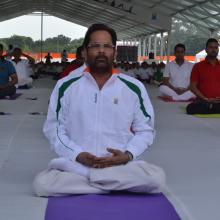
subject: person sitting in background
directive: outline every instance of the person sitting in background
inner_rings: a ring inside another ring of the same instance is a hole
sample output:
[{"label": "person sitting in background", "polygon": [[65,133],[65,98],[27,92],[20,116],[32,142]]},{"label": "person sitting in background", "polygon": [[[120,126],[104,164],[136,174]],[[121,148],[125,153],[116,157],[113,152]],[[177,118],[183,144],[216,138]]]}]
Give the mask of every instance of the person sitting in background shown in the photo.
[{"label": "person sitting in background", "polygon": [[[12,61],[13,64],[16,70],[16,71],[18,78],[18,88],[21,89],[27,89],[31,87],[32,86],[33,80],[30,76],[33,74],[32,65],[34,64],[35,60],[30,56],[22,52],[21,48],[17,47],[15,47],[13,53],[14,58]],[[22,56],[28,59],[21,59],[21,55]]]},{"label": "person sitting in background", "polygon": [[45,60],[46,65],[47,64],[51,64],[51,60],[54,58],[50,55],[50,53],[49,51],[45,57],[44,56]]},{"label": "person sitting in background", "polygon": [[134,73],[135,77],[136,79],[137,77],[140,73],[140,63],[138,62],[134,62],[136,63],[132,63],[132,69]]},{"label": "person sitting in background", "polygon": [[159,87],[160,95],[163,96],[172,98],[174,100],[189,100],[195,98],[195,95],[189,90],[191,72],[193,67],[193,64],[189,62],[184,59],[185,53],[185,45],[181,44],[177,44],[174,49],[175,60],[171,62],[166,65],[163,77],[163,83],[164,84]]},{"label": "person sitting in background", "polygon": [[13,55],[13,45],[11,44],[8,45],[8,51],[7,49],[6,55],[5,55],[7,60],[11,60]]},{"label": "person sitting in background", "polygon": [[206,43],[206,51],[207,55],[205,60],[200,62],[195,65],[192,71],[190,87],[192,92],[196,95],[197,99],[192,103],[187,106],[187,114],[213,114],[220,113],[220,62],[217,58],[219,50],[219,44],[217,40],[211,37]]},{"label": "person sitting in background", "polygon": [[163,77],[165,65],[162,61],[161,63],[157,65],[157,70],[154,74],[154,76],[152,82],[157,85],[159,86],[161,85],[163,81]]},{"label": "person sitting in background", "polygon": [[64,49],[61,54],[61,63],[64,63],[68,61],[68,54],[66,50]]},{"label": "person sitting in background", "polygon": [[153,79],[154,75],[157,70],[157,64],[154,62],[152,62],[151,65],[149,65],[147,69],[148,73],[148,74],[150,77],[150,81]]},{"label": "person sitting in background", "polygon": [[15,85],[16,85],[18,81],[16,73],[16,71],[13,65],[10,61],[6,60],[4,56],[3,55],[3,46],[4,45],[0,44],[0,98],[3,98],[7,96],[11,96],[15,94],[16,93],[16,89]]},{"label": "person sitting in background", "polygon": [[141,66],[137,75],[136,74],[137,79],[144,83],[144,82],[149,84],[150,82],[150,76],[148,70],[148,66],[147,62],[142,62]]},{"label": "person sitting in background", "polygon": [[132,68],[132,64],[128,63],[130,62],[125,62],[124,65],[123,73],[126,75],[130,76],[131,77],[135,78],[134,70]]},{"label": "person sitting in background", "polygon": [[73,71],[83,65],[84,61],[84,58],[82,54],[83,48],[83,46],[79,46],[76,51],[76,59],[71,62],[71,64],[66,67],[62,73],[60,77],[60,79],[61,79],[66,76],[67,76]]}]

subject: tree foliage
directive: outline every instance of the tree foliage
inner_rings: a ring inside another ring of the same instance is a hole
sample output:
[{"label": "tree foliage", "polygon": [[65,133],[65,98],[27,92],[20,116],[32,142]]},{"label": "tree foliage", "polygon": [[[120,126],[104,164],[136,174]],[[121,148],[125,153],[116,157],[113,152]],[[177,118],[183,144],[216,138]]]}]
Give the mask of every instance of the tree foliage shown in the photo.
[{"label": "tree foliage", "polygon": [[[57,52],[59,53],[65,49],[70,53],[74,53],[76,52],[76,48],[82,44],[83,40],[83,38],[82,38],[71,40],[72,39],[63,35],[59,35],[56,37],[48,38],[43,41],[42,42],[42,48],[43,52]],[[0,42],[4,45],[5,49],[7,49],[7,45],[12,44],[12,45],[21,47],[24,51],[31,52],[41,52],[41,41],[39,40],[34,41],[31,37],[30,37],[14,35],[9,38],[4,38],[0,39]]]}]

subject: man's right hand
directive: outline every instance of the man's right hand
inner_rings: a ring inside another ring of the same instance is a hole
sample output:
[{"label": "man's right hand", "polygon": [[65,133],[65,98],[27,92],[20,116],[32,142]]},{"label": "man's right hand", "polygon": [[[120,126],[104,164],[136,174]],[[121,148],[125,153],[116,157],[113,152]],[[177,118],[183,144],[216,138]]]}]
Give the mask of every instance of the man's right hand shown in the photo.
[{"label": "man's right hand", "polygon": [[176,88],[175,91],[178,95],[181,95],[187,91],[187,89],[181,88]]},{"label": "man's right hand", "polygon": [[95,163],[95,161],[97,158],[97,157],[87,152],[83,152],[81,153],[76,157],[76,161],[88,167],[93,167]]}]

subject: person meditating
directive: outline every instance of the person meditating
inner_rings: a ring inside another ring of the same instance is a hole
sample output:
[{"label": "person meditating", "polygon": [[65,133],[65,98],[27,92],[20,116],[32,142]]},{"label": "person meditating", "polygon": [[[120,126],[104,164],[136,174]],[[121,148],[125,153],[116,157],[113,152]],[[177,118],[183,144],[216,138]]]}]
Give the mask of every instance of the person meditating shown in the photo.
[{"label": "person meditating", "polygon": [[174,49],[175,60],[167,64],[164,71],[163,78],[163,83],[159,88],[160,96],[164,97],[168,97],[175,101],[186,101],[195,98],[195,95],[189,90],[191,72],[193,67],[193,64],[189,62],[184,59],[185,53],[185,45],[181,44],[177,44]]},{"label": "person meditating", "polygon": [[165,183],[165,175],[162,169],[139,159],[139,156],[152,144],[155,135],[154,126],[154,114],[152,106],[146,90],[143,84],[137,80],[133,78],[120,73],[115,69],[113,69],[113,62],[116,56],[116,47],[117,35],[113,29],[103,24],[94,24],[88,29],[83,42],[85,62],[85,68],[80,67],[81,71],[78,68],[75,73],[59,80],[51,95],[47,118],[43,129],[46,136],[49,140],[52,148],[58,156],[49,163],[48,169],[41,172],[35,177],[33,185],[37,196],[55,196],[75,194],[87,194],[91,193],[100,194],[123,190],[140,193],[158,193],[163,190]]},{"label": "person meditating", "polygon": [[187,114],[216,114],[220,113],[220,62],[217,58],[219,50],[219,44],[217,40],[211,37],[206,43],[206,51],[207,55],[205,60],[200,62],[195,65],[192,71],[190,88],[192,92],[196,95],[197,99],[192,103],[187,106]]},{"label": "person meditating", "polygon": [[15,85],[17,84],[18,80],[15,68],[11,62],[5,59],[5,56],[3,56],[3,46],[4,45],[0,44],[0,99],[4,98],[7,96],[11,97],[12,96],[16,93],[16,89]]}]

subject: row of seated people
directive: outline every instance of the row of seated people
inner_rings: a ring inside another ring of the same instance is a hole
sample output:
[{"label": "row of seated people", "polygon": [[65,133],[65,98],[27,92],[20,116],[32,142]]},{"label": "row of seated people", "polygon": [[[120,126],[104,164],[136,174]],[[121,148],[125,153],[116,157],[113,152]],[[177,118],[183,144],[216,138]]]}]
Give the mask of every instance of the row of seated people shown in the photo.
[{"label": "row of seated people", "polygon": [[[159,85],[159,95],[162,96],[167,97],[175,101],[194,101],[187,106],[187,114],[203,114],[220,113],[220,63],[217,59],[219,42],[215,39],[211,38],[206,43],[206,48],[207,56],[205,60],[195,64],[189,62],[184,59],[186,50],[185,45],[181,44],[177,44],[174,49],[175,60],[165,65],[163,62],[157,65],[154,61],[150,66],[146,61],[141,64],[137,63],[131,63],[127,62],[115,63],[114,66],[116,68],[122,73],[136,78],[143,82],[152,83]],[[83,64],[82,48],[80,46],[77,53],[77,58],[71,65],[66,68],[61,76],[61,78],[65,76],[69,73]]]},{"label": "row of seated people", "polygon": [[[113,66],[121,72],[125,74],[136,78],[143,82],[149,83],[152,82],[159,85],[160,96],[168,97],[176,101],[189,100],[195,99],[195,102],[191,103],[187,108],[187,114],[204,113],[214,113],[219,112],[219,101],[220,97],[219,88],[219,72],[217,56],[218,54],[218,41],[214,39],[209,39],[206,44],[207,55],[206,60],[195,65],[192,63],[185,60],[184,57],[186,49],[183,44],[177,44],[174,49],[174,52],[176,59],[165,66],[164,62],[157,65],[154,61],[150,66],[147,62],[143,62],[141,65],[137,62],[133,63],[126,62],[116,63]],[[58,62],[47,64],[40,62],[36,64],[33,58],[23,53],[20,48],[14,48],[13,54],[14,58],[11,61],[13,65],[8,72],[8,76],[4,72],[3,55],[3,45],[0,46],[1,54],[1,72],[2,72],[0,80],[0,98],[6,95],[12,95],[15,93],[16,89],[14,85],[17,84],[19,88],[25,88],[32,85],[33,79],[29,76],[33,75],[37,77],[42,74],[50,74],[57,78],[62,78],[75,69],[81,66],[84,62],[82,51],[82,47],[77,48],[76,59],[72,62],[60,63]],[[199,85],[205,81],[208,84],[204,86]],[[204,74],[204,73],[212,71],[214,74]],[[21,59],[21,56],[26,57],[26,59]],[[13,80],[9,81],[9,74],[11,79]]]},{"label": "row of seated people", "polygon": [[132,63],[126,62],[116,63],[115,66],[119,71],[129,76],[134,77],[138,79],[144,83],[150,83],[152,82],[159,85],[162,81],[163,75],[165,68],[165,64],[162,62],[158,64],[157,64],[154,62],[151,63],[153,64],[149,64],[145,61],[140,64],[139,62]]},{"label": "row of seated people", "polygon": [[[87,31],[83,42],[85,62],[86,64],[74,71],[70,71],[70,75],[58,81],[50,98],[47,119],[44,125],[44,133],[50,142],[51,148],[57,153],[58,157],[50,161],[49,166],[35,177],[34,184],[35,193],[39,196],[57,196],[74,194],[105,193],[122,190],[139,193],[157,193],[162,192],[165,185],[165,174],[161,168],[140,160],[140,157],[153,142],[155,136],[153,108],[145,87],[137,80],[124,74],[113,74],[117,71],[113,67],[113,62],[116,52],[117,35],[113,29],[103,24],[93,24]],[[212,101],[218,101],[218,92],[220,87],[219,72],[219,63],[216,58],[218,51],[218,44],[216,40],[210,39],[207,43],[207,60],[193,66],[191,81],[193,94],[207,102]],[[215,82],[214,93],[209,97],[202,88],[212,86]],[[176,63],[181,67],[185,62],[180,63],[176,54]],[[208,73],[203,66],[204,62],[209,70]],[[185,48],[178,46],[176,48],[182,48],[185,53]],[[194,71],[197,72],[194,77]]]},{"label": "row of seated people", "polygon": [[3,98],[7,96],[13,96],[16,92],[16,88],[23,89],[27,89],[31,87],[32,87],[33,80],[34,76],[33,68],[35,61],[35,59],[30,56],[29,55],[24,53],[19,47],[14,47],[12,52],[10,52],[10,55],[7,53],[3,55],[3,46],[4,45],[0,44],[0,98]]},{"label": "row of seated people", "polygon": [[194,101],[187,106],[187,114],[211,114],[220,113],[220,63],[217,58],[219,47],[218,40],[211,38],[206,43],[206,49],[207,55],[205,60],[195,64],[189,62],[184,59],[186,49],[184,44],[177,44],[174,49],[175,60],[167,64],[166,67],[162,62],[158,65],[155,64],[149,65],[147,63],[143,62],[140,67],[138,63],[133,64],[125,63],[117,66],[120,71],[128,75],[136,78],[144,82],[153,82],[159,85],[159,95],[174,101]]},{"label": "row of seated people", "polygon": [[220,113],[220,63],[218,59],[217,60],[219,49],[219,44],[216,39],[210,38],[206,43],[206,49],[207,55],[204,61],[194,64],[188,62],[184,59],[185,51],[185,47],[182,43],[175,46],[174,52],[176,59],[172,62],[168,63],[164,71],[163,83],[159,89],[161,95],[169,97],[175,100],[195,100],[187,106],[187,114],[213,114]]},{"label": "row of seated people", "polygon": [[0,98],[3,98],[7,96],[12,96],[16,93],[16,89],[27,89],[32,87],[33,80],[44,74],[52,75],[57,79],[63,71],[68,65],[69,63],[61,62],[63,63],[56,62],[48,64],[42,63],[44,62],[35,63],[35,59],[22,51],[22,49],[16,46],[9,52],[3,55],[3,46],[4,45],[0,44]]}]

